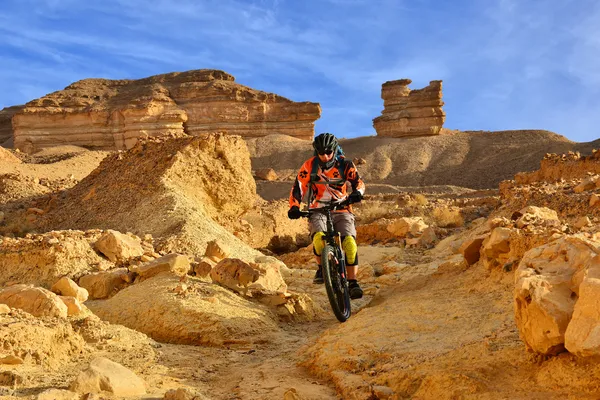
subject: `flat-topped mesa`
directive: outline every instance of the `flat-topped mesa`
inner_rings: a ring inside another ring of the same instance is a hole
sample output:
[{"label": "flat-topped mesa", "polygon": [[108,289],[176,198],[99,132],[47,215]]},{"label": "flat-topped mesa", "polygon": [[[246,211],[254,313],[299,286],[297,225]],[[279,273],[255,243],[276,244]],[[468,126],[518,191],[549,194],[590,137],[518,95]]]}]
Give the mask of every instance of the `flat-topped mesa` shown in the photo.
[{"label": "flat-topped mesa", "polygon": [[314,134],[314,122],[320,117],[321,109],[319,103],[303,102],[294,102],[281,96],[260,91],[235,83],[233,76],[222,71],[205,69],[158,75],[136,80],[85,79],[74,83],[63,89],[27,103],[24,109],[13,115],[12,122],[15,147],[30,153],[42,148],[68,144],[97,149],[127,149],[133,147],[139,137],[154,136],[180,136],[184,134],[194,135],[219,132],[247,137],[265,136],[271,134],[284,134],[310,141]]},{"label": "flat-topped mesa", "polygon": [[442,97],[442,80],[431,81],[427,87],[417,90],[412,90],[407,86],[412,82],[409,78],[385,82],[382,86],[382,92],[381,96],[384,101],[384,109],[381,115],[373,120],[373,124],[378,136],[387,137],[398,137],[413,136],[436,135],[440,134],[446,116],[442,108],[443,104]]}]

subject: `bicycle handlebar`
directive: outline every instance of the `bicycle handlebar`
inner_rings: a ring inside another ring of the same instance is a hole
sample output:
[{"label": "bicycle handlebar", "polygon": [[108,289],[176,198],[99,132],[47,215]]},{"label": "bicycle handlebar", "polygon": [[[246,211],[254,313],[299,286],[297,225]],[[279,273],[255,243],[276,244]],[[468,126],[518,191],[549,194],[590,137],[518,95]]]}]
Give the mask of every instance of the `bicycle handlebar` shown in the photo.
[{"label": "bicycle handlebar", "polygon": [[308,217],[312,214],[317,213],[323,213],[327,211],[334,211],[345,207],[351,204],[352,204],[349,199],[347,199],[343,201],[338,203],[330,203],[327,205],[323,207],[312,209],[307,210],[309,211],[300,211],[300,215],[303,217]]}]

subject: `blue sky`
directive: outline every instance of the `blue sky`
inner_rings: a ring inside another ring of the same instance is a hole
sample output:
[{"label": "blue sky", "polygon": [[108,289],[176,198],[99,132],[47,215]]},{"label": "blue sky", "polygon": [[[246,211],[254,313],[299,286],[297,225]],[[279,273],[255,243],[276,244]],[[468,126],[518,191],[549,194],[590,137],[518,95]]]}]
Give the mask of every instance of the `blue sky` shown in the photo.
[{"label": "blue sky", "polygon": [[91,77],[138,78],[161,73],[207,68],[221,69],[235,76],[238,83],[300,101],[320,102],[323,112],[316,126],[316,132],[329,131],[345,138],[373,135],[372,119],[381,114],[381,84],[389,80],[412,78],[412,89],[422,88],[431,80],[443,79],[447,128],[466,130],[548,129],[579,142],[596,140],[600,106],[600,2],[593,0],[481,0],[477,1],[387,0],[9,0],[0,1],[0,108],[20,104],[64,87],[77,80]]}]

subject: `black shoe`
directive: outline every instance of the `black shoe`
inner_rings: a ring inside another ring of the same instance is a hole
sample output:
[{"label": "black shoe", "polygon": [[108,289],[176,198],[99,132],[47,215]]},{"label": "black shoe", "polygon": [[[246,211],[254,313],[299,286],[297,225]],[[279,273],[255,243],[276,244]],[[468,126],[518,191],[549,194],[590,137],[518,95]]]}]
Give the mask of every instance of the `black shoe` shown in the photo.
[{"label": "black shoe", "polygon": [[348,285],[350,293],[350,298],[353,299],[359,299],[363,297],[363,291],[356,280],[349,280],[349,284]]},{"label": "black shoe", "polygon": [[313,281],[314,284],[323,284],[324,282],[323,276],[322,273],[322,269],[323,268],[319,267],[315,274]]}]

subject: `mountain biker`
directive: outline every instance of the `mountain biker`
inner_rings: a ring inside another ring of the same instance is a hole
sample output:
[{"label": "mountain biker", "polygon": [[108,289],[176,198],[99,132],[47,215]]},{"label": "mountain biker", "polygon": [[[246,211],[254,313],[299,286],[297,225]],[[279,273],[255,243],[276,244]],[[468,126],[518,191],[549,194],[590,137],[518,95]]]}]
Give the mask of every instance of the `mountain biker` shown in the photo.
[{"label": "mountain biker", "polygon": [[[343,153],[336,137],[330,133],[322,133],[313,140],[314,156],[304,162],[300,169],[290,193],[288,217],[293,220],[301,217],[299,206],[305,194],[308,190],[311,197],[308,201],[310,209],[318,208],[323,204],[333,201],[343,201],[348,199],[353,203],[361,201],[365,190],[365,186],[353,162],[345,160]],[[335,230],[341,234],[342,240],[342,246],[346,255],[347,273],[350,295],[352,299],[362,298],[363,292],[357,281],[358,261],[356,238],[355,218],[350,205],[332,213],[332,217]],[[323,239],[326,229],[326,215],[315,213],[310,215],[309,223],[314,252],[318,266],[313,282],[318,285],[324,283],[320,256],[324,246]],[[319,181],[334,180],[339,182],[332,182],[327,184],[311,185],[311,175]],[[348,186],[346,182],[350,184],[352,191],[348,194]]]}]

